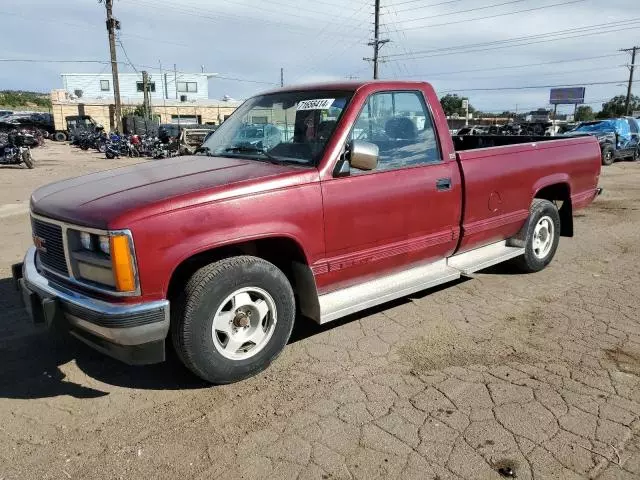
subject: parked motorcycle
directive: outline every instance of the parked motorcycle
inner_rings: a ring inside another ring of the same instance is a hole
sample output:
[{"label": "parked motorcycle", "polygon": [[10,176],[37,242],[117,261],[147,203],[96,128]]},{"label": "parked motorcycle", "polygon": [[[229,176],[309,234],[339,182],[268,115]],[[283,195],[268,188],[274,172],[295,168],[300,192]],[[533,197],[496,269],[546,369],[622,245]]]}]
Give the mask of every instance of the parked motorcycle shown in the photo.
[{"label": "parked motorcycle", "polygon": [[32,169],[35,167],[35,161],[32,157],[30,147],[25,144],[25,134],[17,132],[13,132],[8,135],[8,143],[4,145],[0,145],[0,164],[11,165],[15,165],[24,164],[27,168]]}]

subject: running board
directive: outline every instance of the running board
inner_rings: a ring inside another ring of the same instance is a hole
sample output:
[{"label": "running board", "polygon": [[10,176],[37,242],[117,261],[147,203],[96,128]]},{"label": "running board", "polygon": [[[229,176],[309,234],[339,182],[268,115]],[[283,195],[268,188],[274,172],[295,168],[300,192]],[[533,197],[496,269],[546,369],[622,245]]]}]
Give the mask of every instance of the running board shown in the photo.
[{"label": "running board", "polygon": [[320,309],[320,324],[324,324],[356,312],[402,297],[455,280],[461,277],[524,254],[524,248],[506,246],[506,240],[486,246],[426,265],[415,267],[363,283],[325,294],[318,297]]},{"label": "running board", "polygon": [[468,275],[473,273],[524,254],[525,248],[507,246],[506,241],[502,241],[447,258],[447,265],[460,271],[461,275]]},{"label": "running board", "polygon": [[443,259],[434,263],[413,268],[323,295],[319,296],[320,312],[320,325],[356,312],[445,283],[458,279],[461,275],[459,271],[447,266],[447,261]]}]

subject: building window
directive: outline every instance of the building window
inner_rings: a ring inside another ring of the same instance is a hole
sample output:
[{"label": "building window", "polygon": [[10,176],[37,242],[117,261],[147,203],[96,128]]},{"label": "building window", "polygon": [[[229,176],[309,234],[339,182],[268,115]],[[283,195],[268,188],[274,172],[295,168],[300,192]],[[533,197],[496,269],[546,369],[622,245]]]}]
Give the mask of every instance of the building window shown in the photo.
[{"label": "building window", "polygon": [[197,82],[177,82],[177,88],[178,92],[197,93]]},{"label": "building window", "polygon": [[100,80],[100,87],[101,91],[110,91],[110,84],[109,80]]},{"label": "building window", "polygon": [[[156,90],[155,86],[155,82],[148,82],[147,87],[149,92],[155,92]],[[139,82],[136,82],[137,91],[139,92],[143,92],[144,91],[143,86],[143,82],[141,81],[137,81]]]}]

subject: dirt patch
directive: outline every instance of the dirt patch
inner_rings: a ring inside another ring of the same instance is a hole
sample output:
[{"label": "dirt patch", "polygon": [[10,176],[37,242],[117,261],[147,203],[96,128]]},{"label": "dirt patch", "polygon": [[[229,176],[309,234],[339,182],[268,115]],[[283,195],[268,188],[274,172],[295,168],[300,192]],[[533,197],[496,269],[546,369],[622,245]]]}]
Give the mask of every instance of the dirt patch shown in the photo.
[{"label": "dirt patch", "polygon": [[612,360],[620,371],[640,376],[640,352],[631,350],[627,348],[621,347],[622,348],[610,349],[605,350],[605,353],[608,359]]}]

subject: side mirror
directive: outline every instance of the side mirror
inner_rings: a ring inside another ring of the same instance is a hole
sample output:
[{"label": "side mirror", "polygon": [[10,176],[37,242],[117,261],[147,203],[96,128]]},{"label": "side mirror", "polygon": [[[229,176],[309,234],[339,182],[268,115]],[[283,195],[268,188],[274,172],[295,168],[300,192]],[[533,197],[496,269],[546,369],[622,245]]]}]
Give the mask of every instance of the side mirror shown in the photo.
[{"label": "side mirror", "polygon": [[379,149],[377,145],[372,143],[361,140],[352,140],[348,147],[348,159],[351,167],[361,170],[366,171],[374,170],[377,166],[379,153]]}]

